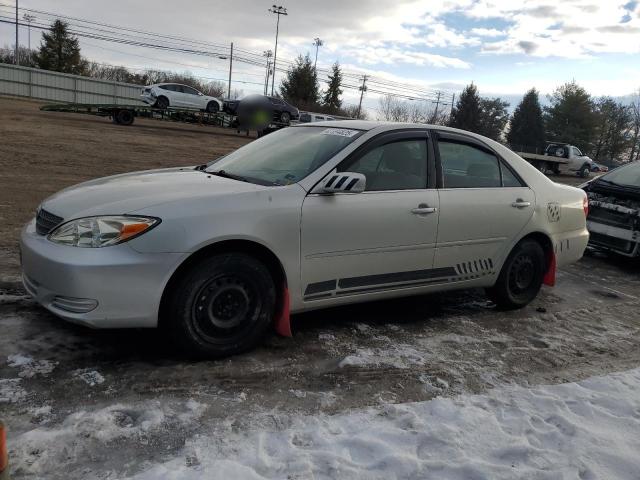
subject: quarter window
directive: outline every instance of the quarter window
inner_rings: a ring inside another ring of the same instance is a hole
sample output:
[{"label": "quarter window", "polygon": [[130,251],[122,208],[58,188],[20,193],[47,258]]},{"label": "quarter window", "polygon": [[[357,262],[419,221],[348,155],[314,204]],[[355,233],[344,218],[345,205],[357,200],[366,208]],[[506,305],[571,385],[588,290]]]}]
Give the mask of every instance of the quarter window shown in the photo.
[{"label": "quarter window", "polygon": [[418,139],[414,140],[404,140],[390,143],[374,148],[349,165],[337,170],[361,173],[366,177],[366,191],[408,190],[419,189],[425,189],[427,185],[427,144],[425,139]]},{"label": "quarter window", "polygon": [[524,186],[519,178],[512,172],[510,168],[506,166],[503,162],[500,162],[501,171],[502,179],[502,183],[503,187],[522,187]]}]

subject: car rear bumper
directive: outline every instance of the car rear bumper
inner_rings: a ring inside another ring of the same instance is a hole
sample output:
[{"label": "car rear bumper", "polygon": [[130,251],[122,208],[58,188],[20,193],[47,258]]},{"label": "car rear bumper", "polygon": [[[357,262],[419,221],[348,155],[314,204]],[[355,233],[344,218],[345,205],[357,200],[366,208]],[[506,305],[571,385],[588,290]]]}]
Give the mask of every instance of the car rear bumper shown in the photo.
[{"label": "car rear bumper", "polygon": [[157,99],[156,98],[156,97],[150,94],[141,94],[140,97],[141,101],[150,105],[156,104],[155,103]]},{"label": "car rear bumper", "polygon": [[591,233],[590,244],[595,247],[604,248],[625,256],[634,257],[640,255],[640,232],[629,228],[623,228],[598,222],[588,219],[587,224],[588,228]]},{"label": "car rear bumper", "polygon": [[584,228],[579,230],[553,234],[552,238],[554,246],[554,251],[556,259],[556,265],[559,267],[576,262],[582,257],[589,241],[589,234],[588,229]]},{"label": "car rear bumper", "polygon": [[34,220],[23,229],[21,236],[21,255],[23,282],[26,290],[38,303],[65,320],[95,328],[136,328],[156,327],[160,301],[163,289],[170,276],[181,260],[183,254],[141,254],[124,244],[101,248],[82,248],[59,245],[36,233]]}]

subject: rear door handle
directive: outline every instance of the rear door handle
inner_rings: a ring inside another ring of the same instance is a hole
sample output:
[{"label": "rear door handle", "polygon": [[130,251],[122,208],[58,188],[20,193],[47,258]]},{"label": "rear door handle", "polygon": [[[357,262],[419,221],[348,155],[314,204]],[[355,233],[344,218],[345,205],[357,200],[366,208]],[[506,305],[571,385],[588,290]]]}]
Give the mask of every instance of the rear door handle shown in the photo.
[{"label": "rear door handle", "polygon": [[435,213],[438,209],[434,207],[430,207],[426,204],[419,204],[419,206],[418,207],[411,210],[411,213],[419,215]]},{"label": "rear door handle", "polygon": [[520,209],[525,208],[531,206],[531,202],[525,201],[522,199],[518,199],[510,205],[512,205],[512,207]]}]

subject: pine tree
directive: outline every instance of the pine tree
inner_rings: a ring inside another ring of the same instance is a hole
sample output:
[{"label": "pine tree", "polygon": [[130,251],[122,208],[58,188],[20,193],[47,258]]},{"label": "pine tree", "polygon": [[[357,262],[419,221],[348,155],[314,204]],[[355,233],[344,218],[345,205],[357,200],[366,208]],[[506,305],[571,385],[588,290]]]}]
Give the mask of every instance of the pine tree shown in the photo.
[{"label": "pine tree", "polygon": [[550,140],[566,142],[577,146],[584,152],[591,152],[597,121],[597,114],[594,107],[594,103],[586,90],[572,81],[557,88],[550,97],[551,105],[545,108],[545,128]]},{"label": "pine tree", "polygon": [[508,122],[509,116],[507,109],[510,103],[504,101],[500,98],[482,98],[480,101],[480,120],[479,129],[475,132],[490,138],[499,141]]},{"label": "pine tree", "polygon": [[478,94],[477,87],[472,83],[464,89],[451,113],[450,126],[473,132],[477,132],[480,130],[481,114],[480,98]]},{"label": "pine tree", "polygon": [[343,79],[340,67],[338,62],[335,62],[332,67],[332,71],[328,76],[329,81],[327,90],[324,94],[323,101],[324,106],[328,108],[333,114],[342,107],[342,101],[339,96],[344,92],[341,88],[342,80]]},{"label": "pine tree", "polygon": [[81,57],[78,39],[68,32],[68,24],[60,20],[56,20],[52,25],[49,32],[43,32],[42,41],[37,57],[37,62],[40,69],[51,70],[65,73],[82,74],[86,67],[87,62]]},{"label": "pine tree", "polygon": [[540,152],[544,145],[545,139],[545,134],[542,110],[539,100],[539,95],[536,89],[532,88],[525,95],[522,100],[516,108],[510,120],[510,127],[507,137],[507,142],[515,149],[519,151],[529,151],[532,153]]},{"label": "pine tree", "polygon": [[285,78],[281,83],[280,92],[283,98],[289,102],[299,107],[306,108],[312,107],[318,102],[319,96],[319,89],[316,71],[308,53],[305,57],[299,54],[295,64],[289,69]]}]

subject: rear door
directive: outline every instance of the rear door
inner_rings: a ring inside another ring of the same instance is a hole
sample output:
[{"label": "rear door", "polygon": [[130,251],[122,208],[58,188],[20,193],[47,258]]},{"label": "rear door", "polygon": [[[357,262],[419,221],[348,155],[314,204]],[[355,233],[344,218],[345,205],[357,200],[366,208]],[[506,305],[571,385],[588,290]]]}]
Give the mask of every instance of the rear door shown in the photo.
[{"label": "rear door", "polygon": [[471,137],[441,132],[437,136],[437,158],[440,175],[439,184],[439,194],[440,210],[438,236],[434,264],[435,268],[451,267],[455,268],[460,280],[479,279],[496,271],[508,253],[507,249],[532,217],[535,207],[535,194],[496,153],[487,146]]},{"label": "rear door", "polygon": [[309,194],[305,199],[302,209],[301,242],[301,275],[305,301],[310,301],[428,285],[442,281],[450,273],[432,270],[438,223],[438,194],[435,188],[435,163],[430,168],[427,159],[428,144],[426,131],[415,130],[410,132],[390,134],[373,139],[340,165],[337,170],[362,173],[366,176],[367,188],[363,193]]},{"label": "rear door", "polygon": [[188,86],[182,86],[183,93],[186,105],[192,108],[197,108],[202,109],[207,106],[202,104],[204,103],[204,96],[200,95],[200,92],[193,88]]}]

